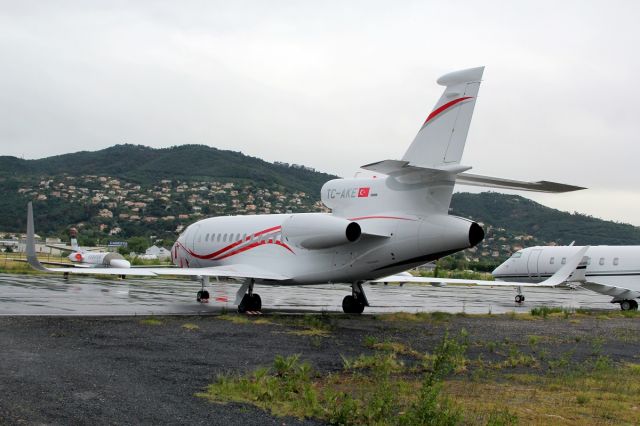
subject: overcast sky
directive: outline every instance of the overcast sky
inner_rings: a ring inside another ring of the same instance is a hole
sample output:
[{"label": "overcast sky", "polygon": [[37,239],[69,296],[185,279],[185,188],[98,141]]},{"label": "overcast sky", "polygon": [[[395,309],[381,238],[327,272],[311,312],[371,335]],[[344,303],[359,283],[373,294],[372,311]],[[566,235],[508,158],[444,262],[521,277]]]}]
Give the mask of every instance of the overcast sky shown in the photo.
[{"label": "overcast sky", "polygon": [[587,191],[566,195],[524,195],[552,207],[640,225],[640,82],[639,1],[467,1],[333,1],[237,1],[233,2],[105,1],[0,1],[0,155],[37,158],[83,150],[97,150],[122,142],[159,147],[195,143],[234,150],[271,161],[298,163],[343,176],[352,176],[360,165],[384,159],[400,159],[443,90],[434,81],[448,71],[482,65],[486,68],[463,160],[474,173],[525,180],[549,180],[589,187]]}]

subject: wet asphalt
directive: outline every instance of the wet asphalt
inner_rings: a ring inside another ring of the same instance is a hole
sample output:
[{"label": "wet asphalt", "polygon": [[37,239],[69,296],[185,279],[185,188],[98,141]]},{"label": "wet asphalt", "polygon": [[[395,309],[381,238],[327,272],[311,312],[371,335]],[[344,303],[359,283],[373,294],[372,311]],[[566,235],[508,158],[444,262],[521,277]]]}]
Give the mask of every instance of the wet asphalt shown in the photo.
[{"label": "wet asphalt", "polygon": [[[65,279],[60,276],[46,275],[18,275],[0,274],[0,315],[63,315],[67,316],[120,315],[195,315],[214,314],[235,310],[235,295],[240,286],[239,282],[211,282],[208,287],[211,297],[208,304],[197,303],[195,295],[200,288],[199,282],[186,280],[148,279],[105,279],[75,276]],[[411,312],[490,313],[527,312],[534,306],[559,306],[575,308],[619,309],[618,305],[609,303],[609,297],[584,290],[525,288],[526,302],[520,305],[514,302],[515,288],[495,287],[496,288],[460,286],[435,287],[428,285],[405,284],[373,285],[364,284],[364,288],[371,306],[365,309],[365,314],[385,313],[402,311]],[[266,286],[256,285],[255,292],[261,295],[264,312],[342,312],[341,304],[344,296],[350,293],[350,286],[335,284],[312,286]]]}]

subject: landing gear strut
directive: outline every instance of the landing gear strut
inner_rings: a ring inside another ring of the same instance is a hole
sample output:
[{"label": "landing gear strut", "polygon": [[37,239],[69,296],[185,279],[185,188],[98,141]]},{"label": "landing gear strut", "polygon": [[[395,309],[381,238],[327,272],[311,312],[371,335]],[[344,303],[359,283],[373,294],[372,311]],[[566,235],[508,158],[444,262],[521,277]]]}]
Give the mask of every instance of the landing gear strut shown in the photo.
[{"label": "landing gear strut", "polygon": [[515,302],[519,304],[523,303],[525,301],[525,297],[523,293],[522,295],[522,289],[521,287],[517,287],[518,294],[515,297]]},{"label": "landing gear strut", "polygon": [[625,311],[632,310],[638,310],[638,303],[634,300],[622,300],[620,303],[621,310]]},{"label": "landing gear strut", "polygon": [[[253,289],[255,281],[254,279],[248,279],[241,287],[238,292],[236,296],[236,302],[238,305],[238,312],[243,313],[253,311],[261,311],[261,298],[257,293],[253,293]],[[237,301],[240,296],[242,297],[239,303]]]},{"label": "landing gear strut", "polygon": [[370,306],[362,287],[362,282],[354,282],[352,285],[352,295],[345,296],[342,303],[342,308],[345,313],[350,313],[361,314],[364,310],[365,306]]},{"label": "landing gear strut", "polygon": [[210,283],[209,282],[209,277],[207,276],[203,276],[199,278],[199,279],[201,283],[201,290],[197,292],[197,301],[201,303],[208,303],[210,297],[209,292],[205,289],[205,285]]}]

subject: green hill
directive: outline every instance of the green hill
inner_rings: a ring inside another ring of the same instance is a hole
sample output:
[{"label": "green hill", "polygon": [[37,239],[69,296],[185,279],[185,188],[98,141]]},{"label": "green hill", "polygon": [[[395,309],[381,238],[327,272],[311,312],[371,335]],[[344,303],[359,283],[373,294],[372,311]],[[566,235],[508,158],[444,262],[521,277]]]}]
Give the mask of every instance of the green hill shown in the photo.
[{"label": "green hill", "polygon": [[[141,236],[160,238],[168,246],[183,227],[203,217],[230,214],[256,214],[313,211],[322,211],[319,192],[322,184],[334,176],[302,167],[271,163],[237,152],[220,150],[202,145],[185,145],[162,149],[131,145],[117,145],[103,150],[91,152],[86,151],[34,160],[26,160],[8,156],[0,157],[0,231],[25,232],[25,207],[28,200],[35,200],[36,220],[39,234],[64,236],[69,226],[80,226],[82,239],[87,243]],[[578,244],[640,244],[640,228],[631,225],[605,221],[585,215],[563,212],[543,206],[523,197],[490,192],[480,194],[458,193],[453,196],[451,213],[484,223],[486,238],[478,247],[462,254],[471,260],[497,262],[519,248],[539,244],[567,244],[574,240]]]},{"label": "green hill", "polygon": [[503,228],[513,235],[518,234],[523,234],[535,236],[537,240],[567,245],[574,241],[578,245],[640,245],[640,228],[631,225],[598,219],[587,215],[564,212],[544,206],[524,197],[488,192],[479,194],[459,193],[454,195],[452,203],[452,213],[464,217],[470,218],[497,227]]},{"label": "green hill", "polygon": [[173,179],[196,180],[211,178],[230,180],[248,180],[258,184],[279,184],[293,189],[307,192],[317,190],[325,182],[335,176],[306,169],[277,165],[233,151],[221,150],[203,145],[184,145],[161,149],[156,149],[139,145],[124,144],[97,151],[85,151],[34,160],[27,160],[6,156],[0,156],[0,178],[16,178],[20,180],[41,176],[72,175],[87,175],[112,176],[143,184],[150,184],[163,179]]}]

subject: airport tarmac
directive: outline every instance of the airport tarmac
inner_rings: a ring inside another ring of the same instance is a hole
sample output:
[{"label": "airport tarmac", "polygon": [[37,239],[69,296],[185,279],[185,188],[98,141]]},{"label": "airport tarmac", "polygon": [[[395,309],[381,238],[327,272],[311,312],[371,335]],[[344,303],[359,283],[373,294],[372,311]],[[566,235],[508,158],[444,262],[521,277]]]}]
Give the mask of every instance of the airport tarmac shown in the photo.
[{"label": "airport tarmac", "polygon": [[[21,315],[110,316],[151,315],[203,315],[235,310],[234,299],[240,283],[212,281],[208,288],[211,295],[210,302],[205,304],[197,303],[194,296],[201,286],[197,281],[157,279],[136,279],[114,280],[75,276],[67,280],[60,276],[48,275],[24,275],[0,274],[0,315],[10,316]],[[500,287],[495,288],[458,286],[434,287],[426,285],[405,284],[373,285],[366,284],[364,288],[371,306],[365,309],[365,314],[397,312],[425,312],[440,311],[454,313],[484,313],[527,312],[535,306],[557,306],[573,308],[606,309],[619,310],[618,305],[609,303],[609,297],[584,290],[525,288],[526,302],[520,305],[514,303],[515,289]],[[312,286],[266,286],[256,285],[255,290],[261,296],[264,312],[342,312],[341,304],[343,297],[351,292],[348,285],[335,284]]]}]

